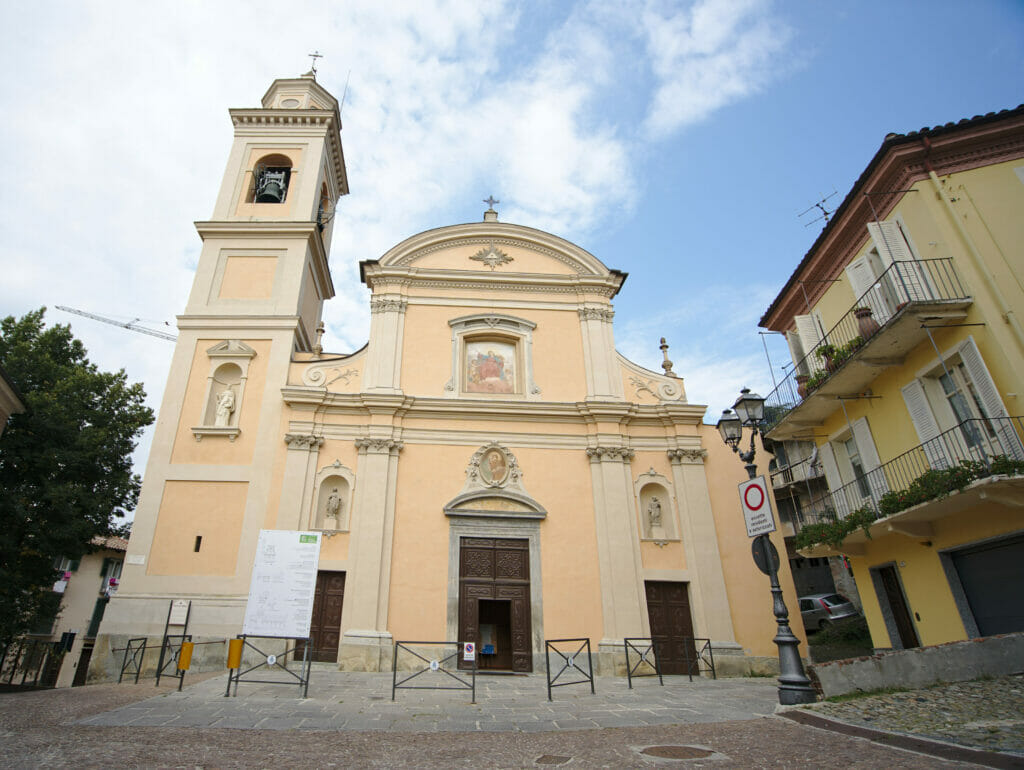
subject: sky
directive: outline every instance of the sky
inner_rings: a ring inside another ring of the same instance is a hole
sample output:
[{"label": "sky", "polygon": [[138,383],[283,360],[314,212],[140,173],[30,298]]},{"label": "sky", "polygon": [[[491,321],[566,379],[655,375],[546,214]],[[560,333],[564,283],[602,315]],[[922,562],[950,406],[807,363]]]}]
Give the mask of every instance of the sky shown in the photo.
[{"label": "sky", "polygon": [[[45,305],[49,323],[69,323],[97,365],[143,383],[155,411],[162,397],[174,344],[55,310],[58,304],[170,331],[186,302],[202,244],[192,223],[210,218],[233,136],[228,107],[256,107],[271,81],[308,71],[311,52],[320,52],[317,80],[343,102],[342,135],[351,193],[339,202],[330,262],[337,296],[325,305],[325,350],[350,353],[367,342],[369,294],[358,278],[358,265],[423,229],[481,220],[487,196],[497,197],[500,220],[546,230],[578,244],[629,277],[615,301],[615,343],[624,356],[660,372],[662,336],[691,403],[708,405],[705,421],[712,424],[745,385],[766,396],[790,361],[783,338],[759,333],[756,323],[824,226],[808,208],[825,197],[837,207],[889,132],[904,133],[1024,103],[1024,4],[1018,0],[759,0],[515,2],[480,0],[229,2],[84,2],[4,3],[0,15],[6,43],[0,50],[0,145],[5,149],[0,197],[0,314],[18,316]],[[135,451],[136,470],[143,473],[152,428]]]}]

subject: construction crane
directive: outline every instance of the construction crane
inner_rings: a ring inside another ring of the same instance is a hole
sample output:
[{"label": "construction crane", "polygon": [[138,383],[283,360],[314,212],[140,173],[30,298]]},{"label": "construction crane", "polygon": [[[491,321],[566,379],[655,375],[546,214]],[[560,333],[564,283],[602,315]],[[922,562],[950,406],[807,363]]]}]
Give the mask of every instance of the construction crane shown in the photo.
[{"label": "construction crane", "polygon": [[55,305],[57,309],[74,314],[95,320],[169,341],[176,341],[177,337],[174,335],[146,328],[136,323],[142,319],[136,318],[128,322],[121,321],[65,306]]}]

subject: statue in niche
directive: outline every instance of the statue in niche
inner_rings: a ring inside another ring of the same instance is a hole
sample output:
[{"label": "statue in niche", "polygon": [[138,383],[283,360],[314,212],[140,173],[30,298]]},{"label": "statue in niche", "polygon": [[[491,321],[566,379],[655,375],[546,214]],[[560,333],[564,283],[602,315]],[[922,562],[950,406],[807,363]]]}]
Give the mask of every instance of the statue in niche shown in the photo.
[{"label": "statue in niche", "polygon": [[233,390],[229,386],[218,393],[216,402],[215,427],[229,427],[231,416],[235,408],[235,395]]},{"label": "statue in niche", "polygon": [[342,502],[337,488],[333,488],[331,494],[328,496],[326,504],[326,514],[328,522],[333,526],[336,526],[338,518],[341,512],[342,506]]},{"label": "statue in niche", "polygon": [[647,510],[649,521],[652,528],[657,527],[661,527],[662,523],[662,511],[661,504],[658,498],[654,495],[651,499],[648,505]]}]

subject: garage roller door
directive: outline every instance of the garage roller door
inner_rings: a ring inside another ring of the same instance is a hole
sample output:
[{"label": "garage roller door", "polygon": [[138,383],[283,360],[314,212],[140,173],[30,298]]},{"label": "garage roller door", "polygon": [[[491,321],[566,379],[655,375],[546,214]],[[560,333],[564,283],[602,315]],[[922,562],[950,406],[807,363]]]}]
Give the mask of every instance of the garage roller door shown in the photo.
[{"label": "garage roller door", "polygon": [[1024,535],[954,552],[951,556],[979,630],[982,636],[1005,633],[1024,631],[1024,592],[1018,589],[1024,585]]}]

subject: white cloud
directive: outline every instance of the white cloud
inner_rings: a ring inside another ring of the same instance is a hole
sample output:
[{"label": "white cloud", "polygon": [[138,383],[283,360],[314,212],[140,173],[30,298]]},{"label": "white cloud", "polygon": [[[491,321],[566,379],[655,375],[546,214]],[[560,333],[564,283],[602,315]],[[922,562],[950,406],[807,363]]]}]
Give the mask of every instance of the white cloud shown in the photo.
[{"label": "white cloud", "polygon": [[785,25],[769,16],[766,0],[701,0],[690,7],[681,7],[674,3],[650,3],[642,17],[652,69],[658,82],[646,122],[648,131],[654,138],[661,138],[685,126],[704,120],[714,111],[760,90],[772,77],[791,34]]}]

